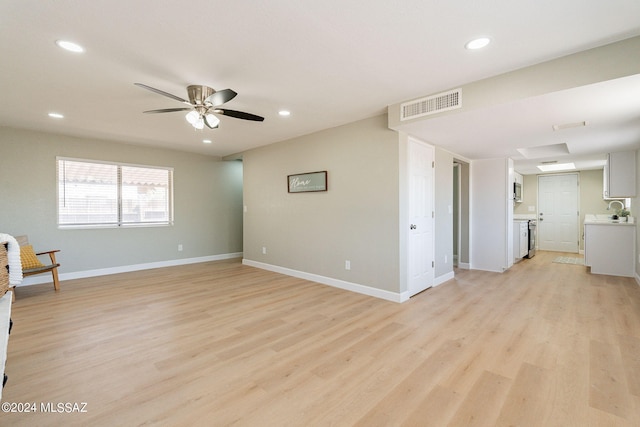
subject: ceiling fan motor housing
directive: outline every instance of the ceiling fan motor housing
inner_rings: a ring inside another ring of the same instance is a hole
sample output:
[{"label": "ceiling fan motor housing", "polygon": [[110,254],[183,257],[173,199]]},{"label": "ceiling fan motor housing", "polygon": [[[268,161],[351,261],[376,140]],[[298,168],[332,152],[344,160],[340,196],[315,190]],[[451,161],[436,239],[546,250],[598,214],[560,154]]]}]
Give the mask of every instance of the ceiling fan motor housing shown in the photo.
[{"label": "ceiling fan motor housing", "polygon": [[208,86],[198,85],[189,85],[187,88],[189,99],[190,102],[195,105],[204,105],[204,100],[215,93],[216,91]]}]

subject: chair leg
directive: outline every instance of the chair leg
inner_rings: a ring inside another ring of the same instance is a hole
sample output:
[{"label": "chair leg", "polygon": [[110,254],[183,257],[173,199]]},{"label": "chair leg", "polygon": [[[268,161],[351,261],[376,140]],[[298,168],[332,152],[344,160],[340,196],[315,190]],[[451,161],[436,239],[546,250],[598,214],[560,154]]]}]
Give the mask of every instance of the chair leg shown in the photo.
[{"label": "chair leg", "polygon": [[53,280],[54,288],[56,291],[60,289],[58,275],[57,268],[53,268],[52,271]]},{"label": "chair leg", "polygon": [[[56,291],[59,290],[59,283],[58,276],[57,267],[56,267],[52,269],[52,273],[53,279],[54,288]],[[57,265],[55,254],[55,252],[49,252],[49,256],[53,265]]]}]

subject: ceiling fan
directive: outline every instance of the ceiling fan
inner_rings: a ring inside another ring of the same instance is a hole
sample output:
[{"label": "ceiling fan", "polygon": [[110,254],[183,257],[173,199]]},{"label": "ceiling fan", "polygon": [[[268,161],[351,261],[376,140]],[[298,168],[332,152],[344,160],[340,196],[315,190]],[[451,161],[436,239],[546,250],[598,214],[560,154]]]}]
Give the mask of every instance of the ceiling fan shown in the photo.
[{"label": "ceiling fan", "polygon": [[263,121],[265,118],[250,113],[239,111],[219,108],[219,106],[233,99],[237,94],[234,90],[228,89],[217,91],[209,87],[202,85],[191,85],[187,87],[189,101],[174,95],[141,83],[133,83],[137,86],[178,101],[190,107],[161,109],[144,111],[144,113],[163,113],[170,112],[189,111],[186,116],[187,121],[196,129],[203,129],[205,125],[212,129],[217,128],[220,121],[216,114],[232,117],[245,120],[258,121]]}]

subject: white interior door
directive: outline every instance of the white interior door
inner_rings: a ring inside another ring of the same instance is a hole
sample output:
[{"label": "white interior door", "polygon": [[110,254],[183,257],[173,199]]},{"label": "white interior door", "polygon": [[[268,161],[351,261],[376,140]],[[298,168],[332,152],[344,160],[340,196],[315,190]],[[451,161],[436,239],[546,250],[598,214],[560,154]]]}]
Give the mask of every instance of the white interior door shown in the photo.
[{"label": "white interior door", "polygon": [[564,175],[538,176],[538,189],[539,211],[537,226],[538,248],[543,250],[579,253],[579,216],[578,193],[578,174],[566,174]]},{"label": "white interior door", "polygon": [[433,147],[416,140],[409,138],[408,156],[409,186],[409,202],[408,259],[408,291],[411,296],[433,286],[434,270],[433,263],[434,259],[433,210],[433,195],[434,171],[433,167],[434,153]]}]

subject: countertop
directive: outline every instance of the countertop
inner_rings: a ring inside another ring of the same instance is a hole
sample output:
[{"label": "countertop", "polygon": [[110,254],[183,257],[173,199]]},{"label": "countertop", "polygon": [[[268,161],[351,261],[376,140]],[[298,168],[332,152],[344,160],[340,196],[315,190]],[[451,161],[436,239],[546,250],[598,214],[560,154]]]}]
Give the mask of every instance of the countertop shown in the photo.
[{"label": "countertop", "polygon": [[628,221],[614,220],[611,219],[611,215],[601,214],[586,214],[585,217],[584,225],[600,225],[623,226],[635,226],[635,217],[628,217]]},{"label": "countertop", "polygon": [[535,220],[537,219],[537,215],[535,213],[533,214],[514,214],[513,217],[514,221],[527,220]]}]

